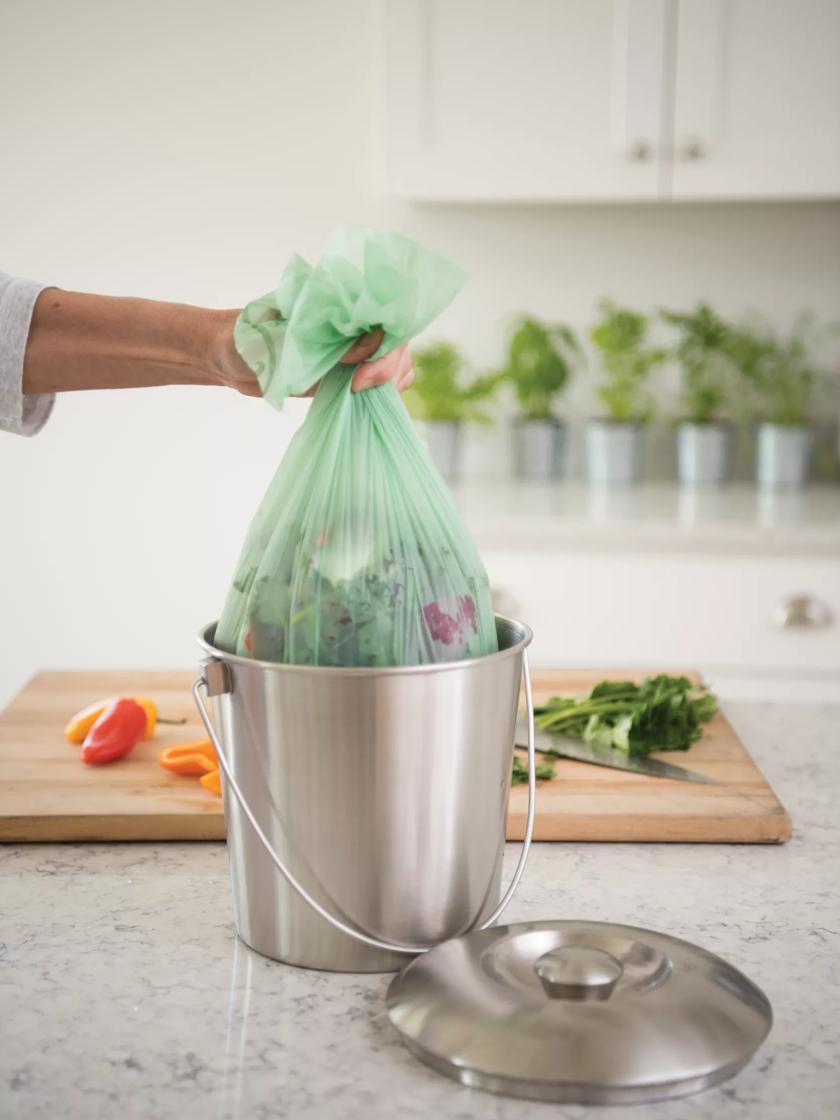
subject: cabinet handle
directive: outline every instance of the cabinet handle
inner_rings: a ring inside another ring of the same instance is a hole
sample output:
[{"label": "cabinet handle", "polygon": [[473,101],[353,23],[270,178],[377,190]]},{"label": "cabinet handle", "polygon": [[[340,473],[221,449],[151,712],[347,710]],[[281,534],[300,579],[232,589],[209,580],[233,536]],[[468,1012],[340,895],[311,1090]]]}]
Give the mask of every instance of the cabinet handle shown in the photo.
[{"label": "cabinet handle", "polygon": [[771,615],[771,621],[778,629],[820,629],[830,627],[834,619],[830,608],[820,600],[807,595],[795,595],[784,599],[775,607]]},{"label": "cabinet handle", "polygon": [[706,150],[703,144],[699,139],[694,138],[685,141],[679,150],[679,155],[681,159],[689,161],[698,161],[704,159],[707,154]]},{"label": "cabinet handle", "polygon": [[646,140],[640,138],[632,142],[628,150],[628,158],[634,162],[647,162],[651,160],[653,153],[652,145]]}]

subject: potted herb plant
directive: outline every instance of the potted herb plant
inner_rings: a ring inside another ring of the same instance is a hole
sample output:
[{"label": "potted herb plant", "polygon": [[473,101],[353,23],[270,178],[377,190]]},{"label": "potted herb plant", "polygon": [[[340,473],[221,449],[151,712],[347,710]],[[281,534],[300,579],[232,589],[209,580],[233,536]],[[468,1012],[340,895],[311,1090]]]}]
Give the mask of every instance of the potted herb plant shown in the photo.
[{"label": "potted herb plant", "polygon": [[718,486],[731,478],[736,429],[731,420],[724,416],[733,383],[734,366],[730,349],[732,329],[708,304],[700,302],[693,312],[661,311],[662,319],[677,331],[678,339],[673,351],[682,373],[682,416],[677,425],[677,468],[679,483],[684,486]]},{"label": "potted herb plant", "polygon": [[414,351],[412,355],[416,376],[414,384],[404,395],[404,400],[412,416],[422,423],[428,449],[439,471],[448,482],[455,482],[460,474],[461,432],[464,421],[489,423],[489,418],[479,405],[490,399],[498,384],[497,375],[478,377],[466,384],[463,379],[466,364],[458,348],[447,342],[438,342]]},{"label": "potted herb plant", "polygon": [[554,401],[566,388],[576,365],[581,362],[582,352],[573,331],[564,324],[549,326],[531,317],[521,317],[510,335],[506,365],[498,374],[499,379],[513,385],[521,414],[513,421],[513,446],[515,475],[520,478],[545,481],[561,474],[565,440],[565,424],[553,414]]},{"label": "potted herb plant", "polygon": [[756,468],[756,478],[760,487],[767,489],[803,486],[809,474],[814,437],[811,413],[814,393],[820,374],[813,356],[817,330],[811,317],[801,317],[787,337],[780,337],[764,325],[739,327],[734,331],[730,344],[730,351],[740,373],[752,392],[755,416],[758,420]]},{"label": "potted herb plant", "polygon": [[638,481],[641,475],[644,430],[654,413],[654,398],[649,387],[651,376],[666,358],[666,351],[648,344],[648,317],[604,300],[600,306],[600,316],[589,332],[599,354],[605,377],[595,392],[607,411],[607,417],[589,421],[586,431],[586,462],[589,481],[598,484],[630,484]]}]

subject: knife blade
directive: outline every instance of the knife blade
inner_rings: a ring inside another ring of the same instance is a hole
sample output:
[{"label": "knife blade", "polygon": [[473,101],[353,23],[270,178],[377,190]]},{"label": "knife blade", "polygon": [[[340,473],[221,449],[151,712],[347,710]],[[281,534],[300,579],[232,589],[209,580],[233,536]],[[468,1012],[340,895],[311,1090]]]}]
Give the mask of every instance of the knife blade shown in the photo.
[{"label": "knife blade", "polygon": [[[553,731],[536,728],[536,751],[573,760],[654,777],[694,782],[702,784],[721,785],[719,781],[691,771],[683,767],[648,756],[632,756],[615,748],[586,742]],[[527,721],[524,716],[518,714],[516,722],[516,747],[527,749],[528,734]]]}]

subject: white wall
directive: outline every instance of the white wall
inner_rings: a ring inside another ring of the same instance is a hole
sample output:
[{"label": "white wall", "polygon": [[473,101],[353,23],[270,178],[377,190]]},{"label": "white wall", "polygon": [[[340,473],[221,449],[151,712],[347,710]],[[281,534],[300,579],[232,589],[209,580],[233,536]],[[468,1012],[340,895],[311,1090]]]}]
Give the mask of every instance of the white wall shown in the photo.
[{"label": "white wall", "polygon": [[[433,331],[457,339],[477,364],[497,361],[506,318],[521,308],[583,324],[605,292],[640,306],[712,298],[724,313],[757,307],[785,322],[804,306],[831,317],[840,303],[840,205],[413,208],[387,203],[376,192],[377,23],[365,0],[254,0],[246,5],[200,0],[76,0],[3,0],[0,15],[0,268],[73,288],[233,307],[271,287],[292,250],[314,255],[335,223],[347,221],[396,227],[449,253],[470,268],[473,280]],[[37,667],[187,665],[194,661],[193,633],[219,611],[247,522],[305,406],[294,402],[280,415],[259,402],[212,389],[169,389],[64,396],[45,431],[34,440],[0,437],[3,543],[0,553],[0,703]],[[578,387],[573,408],[586,411],[584,386]]]}]

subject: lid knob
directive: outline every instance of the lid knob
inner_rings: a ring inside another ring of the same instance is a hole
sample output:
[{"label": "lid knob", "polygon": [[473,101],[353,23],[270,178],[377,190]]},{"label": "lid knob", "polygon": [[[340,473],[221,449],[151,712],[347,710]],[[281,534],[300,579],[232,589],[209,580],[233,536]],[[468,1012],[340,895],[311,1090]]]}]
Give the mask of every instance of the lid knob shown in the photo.
[{"label": "lid knob", "polygon": [[603,950],[581,946],[568,946],[558,948],[546,953],[535,962],[534,968],[548,996],[552,998],[585,1001],[605,1000],[610,997],[623,971],[621,963],[614,957]]}]

